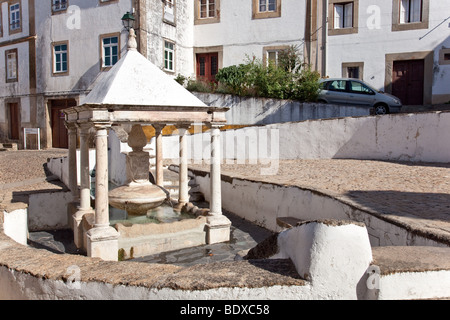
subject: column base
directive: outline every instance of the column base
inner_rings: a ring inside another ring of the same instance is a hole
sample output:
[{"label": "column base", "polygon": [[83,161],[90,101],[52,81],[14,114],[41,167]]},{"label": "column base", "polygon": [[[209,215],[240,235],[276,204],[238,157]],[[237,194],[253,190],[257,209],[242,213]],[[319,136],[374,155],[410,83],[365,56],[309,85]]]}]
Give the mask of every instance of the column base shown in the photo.
[{"label": "column base", "polygon": [[207,222],[206,227],[207,231],[206,240],[207,244],[212,244],[226,242],[230,240],[231,226],[231,222],[226,216],[221,215],[219,216],[207,216]]},{"label": "column base", "polygon": [[79,210],[73,214],[72,219],[73,230],[74,238],[74,243],[78,249],[83,249],[84,247],[84,236],[83,232],[84,232],[82,221],[84,215],[89,214],[95,214],[95,211],[92,209],[87,209],[85,210]]},{"label": "column base", "polygon": [[71,230],[75,232],[75,227],[74,222],[72,218],[74,215],[79,209],[80,203],[78,202],[69,202],[67,206],[67,214],[69,226]]},{"label": "column base", "polygon": [[106,261],[118,261],[118,253],[119,247],[118,242],[119,234],[115,228],[111,227],[94,227],[87,232],[87,256],[92,257],[100,258]]}]

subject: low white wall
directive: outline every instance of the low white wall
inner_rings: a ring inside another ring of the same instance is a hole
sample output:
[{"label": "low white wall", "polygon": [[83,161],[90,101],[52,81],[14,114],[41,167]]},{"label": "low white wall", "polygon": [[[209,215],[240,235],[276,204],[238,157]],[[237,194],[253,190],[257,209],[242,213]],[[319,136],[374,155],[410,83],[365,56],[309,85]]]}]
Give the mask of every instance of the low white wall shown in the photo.
[{"label": "low white wall", "polygon": [[[264,126],[255,126],[221,132],[221,155],[224,161],[235,161],[239,164],[248,161],[256,163],[268,160],[267,164],[279,159],[360,159],[421,162],[450,162],[450,150],[444,137],[450,136],[450,112],[429,112],[431,113],[402,114],[362,117],[349,117],[345,118],[273,124]],[[210,160],[210,132],[205,132],[187,136],[188,157],[193,163]],[[179,136],[164,136],[163,155],[165,159],[179,159]],[[148,146],[155,150],[154,138]]]},{"label": "low white wall", "polygon": [[[61,157],[57,158],[52,158],[48,159],[47,163],[47,167],[50,172],[54,175],[58,177],[60,181],[61,181],[67,186],[69,185],[68,180],[69,179],[68,174],[68,157]],[[91,149],[89,152],[89,162],[90,160],[89,170],[91,171],[94,169],[96,161],[95,154],[95,149]],[[77,163],[78,167],[77,170],[78,180],[78,184],[80,181],[80,150],[77,150]]]},{"label": "low white wall", "polygon": [[58,191],[56,192],[47,192],[31,194],[29,196],[28,217],[28,229],[31,231],[37,231],[57,229],[65,229],[69,228],[72,221],[69,221],[69,203],[72,202],[72,197],[71,192]]},{"label": "low white wall", "polygon": [[199,93],[193,93],[208,106],[223,107],[229,107],[230,109],[226,114],[227,123],[239,125],[269,124],[300,121],[316,119],[323,119],[345,117],[366,116],[370,115],[370,108],[366,107],[356,106],[336,105],[316,103],[304,103],[290,100],[270,99],[250,97],[241,97],[230,95]]},{"label": "low white wall", "polygon": [[4,233],[12,239],[17,242],[26,246],[28,237],[27,214],[27,209],[25,208],[23,209],[11,210],[10,212],[6,211],[3,212],[4,220],[3,225]]},{"label": "low white wall", "polygon": [[[393,220],[383,219],[379,214],[361,209],[345,200],[332,197],[317,191],[291,186],[285,186],[227,177],[222,179],[222,205],[224,209],[234,213],[243,218],[275,232],[280,231],[275,220],[279,217],[291,217],[303,220],[332,219],[341,220],[350,220],[362,222],[367,226],[370,241],[372,246],[405,246],[409,245],[422,246],[446,246],[445,244],[423,237],[410,231],[407,226],[403,226]],[[190,171],[196,178],[196,182],[208,202],[210,198],[210,183],[209,174],[200,174]]]}]

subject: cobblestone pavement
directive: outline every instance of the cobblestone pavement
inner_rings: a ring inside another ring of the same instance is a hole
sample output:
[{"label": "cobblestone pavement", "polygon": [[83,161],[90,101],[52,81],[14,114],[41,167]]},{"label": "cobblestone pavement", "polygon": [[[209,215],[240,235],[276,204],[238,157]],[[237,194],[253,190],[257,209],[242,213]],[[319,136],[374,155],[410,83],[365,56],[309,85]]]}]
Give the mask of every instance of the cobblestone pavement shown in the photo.
[{"label": "cobblestone pavement", "polygon": [[60,190],[64,188],[64,185],[50,176],[46,169],[47,158],[67,156],[67,150],[59,149],[51,149],[49,150],[36,150],[16,151],[0,152],[0,209],[6,207],[20,207],[27,202],[27,193],[39,190]]}]

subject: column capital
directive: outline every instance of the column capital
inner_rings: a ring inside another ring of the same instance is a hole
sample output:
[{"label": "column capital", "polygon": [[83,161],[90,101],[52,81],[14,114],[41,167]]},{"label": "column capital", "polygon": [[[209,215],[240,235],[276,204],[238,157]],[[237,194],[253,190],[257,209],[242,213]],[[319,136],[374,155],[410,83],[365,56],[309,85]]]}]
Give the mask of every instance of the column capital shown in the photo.
[{"label": "column capital", "polygon": [[223,123],[214,123],[208,122],[210,123],[206,123],[206,126],[210,129],[220,129],[226,125]]},{"label": "column capital", "polygon": [[110,128],[112,125],[112,123],[108,122],[93,122],[91,126],[97,130],[102,130]]},{"label": "column capital", "polygon": [[161,133],[161,132],[166,126],[166,124],[161,124],[157,123],[159,124],[152,124],[153,128],[155,129],[157,133]]},{"label": "column capital", "polygon": [[76,122],[70,122],[66,121],[64,122],[65,126],[69,132],[69,134],[72,130],[72,134],[75,129],[75,133],[78,128],[78,126]]}]

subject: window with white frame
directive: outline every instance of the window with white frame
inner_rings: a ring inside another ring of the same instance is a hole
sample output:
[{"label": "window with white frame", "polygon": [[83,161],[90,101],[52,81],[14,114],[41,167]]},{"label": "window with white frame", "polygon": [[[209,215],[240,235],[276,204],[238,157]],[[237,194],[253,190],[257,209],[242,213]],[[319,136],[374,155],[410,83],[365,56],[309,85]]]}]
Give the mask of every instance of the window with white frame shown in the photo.
[{"label": "window with white frame", "polygon": [[175,0],[165,0],[164,3],[164,16],[163,20],[166,22],[173,23],[175,23]]},{"label": "window with white frame", "polygon": [[10,13],[10,29],[11,31],[15,31],[20,30],[21,26],[21,24],[20,3],[15,3],[9,6]]},{"label": "window with white frame", "polygon": [[277,9],[277,0],[259,0],[259,12],[275,12]]},{"label": "window with white frame", "polygon": [[60,43],[62,44],[57,44],[53,46],[53,73],[56,74],[60,74],[68,72],[68,44],[66,43]]},{"label": "window with white frame", "polygon": [[421,22],[422,20],[422,0],[401,0],[400,5],[400,23],[408,23]]},{"label": "window with white frame", "polygon": [[199,0],[200,4],[199,11],[200,11],[199,18],[201,19],[214,18],[216,15],[216,0]]},{"label": "window with white frame", "polygon": [[63,11],[67,9],[68,5],[68,0],[52,0],[52,11],[54,12]]},{"label": "window with white frame", "polygon": [[102,40],[102,62],[103,60],[102,67],[104,68],[108,68],[113,66],[118,62],[119,58],[119,37],[117,36],[112,36],[110,37],[103,37]]},{"label": "window with white frame", "polygon": [[13,50],[8,50],[5,52],[6,74],[6,81],[9,82],[16,82],[18,79],[18,54],[17,49],[11,49]]},{"label": "window with white frame", "polygon": [[353,27],[353,10],[354,6],[352,1],[347,3],[340,3],[334,4],[334,28],[336,29],[351,28]]},{"label": "window with white frame", "polygon": [[164,68],[166,71],[173,72],[175,71],[174,59],[175,53],[174,43],[167,41],[165,41],[164,46]]}]

